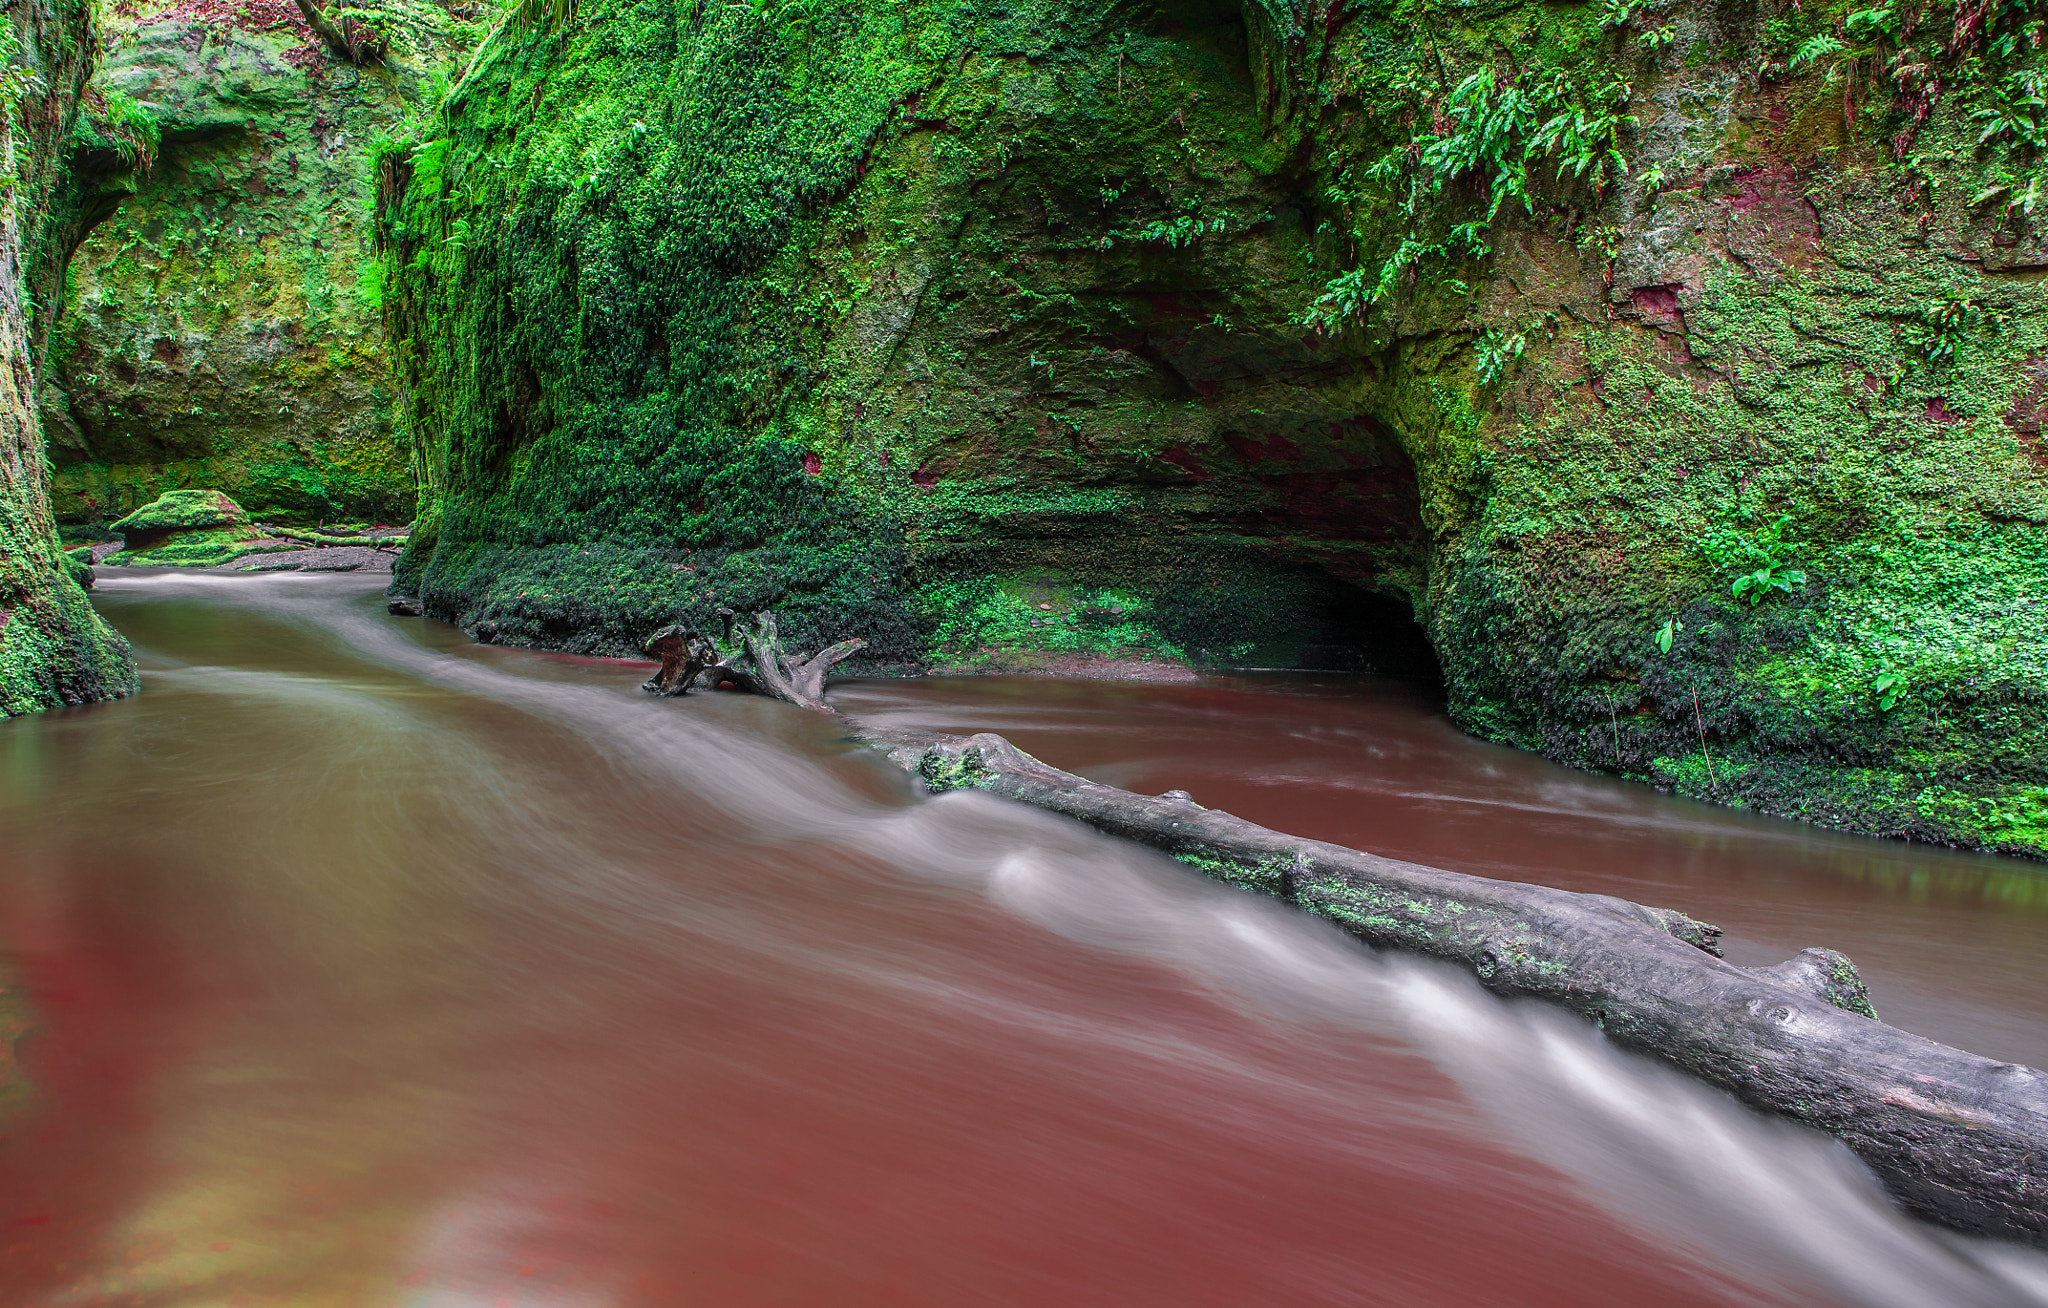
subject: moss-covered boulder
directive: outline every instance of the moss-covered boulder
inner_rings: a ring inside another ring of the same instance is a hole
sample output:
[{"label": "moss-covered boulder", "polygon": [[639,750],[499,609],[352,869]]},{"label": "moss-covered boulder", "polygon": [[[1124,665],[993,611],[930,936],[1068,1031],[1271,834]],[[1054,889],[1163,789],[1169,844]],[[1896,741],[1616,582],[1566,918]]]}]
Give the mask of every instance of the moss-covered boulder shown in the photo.
[{"label": "moss-covered boulder", "polygon": [[110,530],[123,538],[123,548],[103,561],[111,565],[210,566],[227,562],[247,550],[247,543],[260,537],[248,513],[230,497],[218,491],[189,489],[169,492],[111,525]]},{"label": "moss-covered boulder", "polygon": [[[1104,7],[1032,0],[999,11],[956,1],[700,9],[677,0],[585,0],[566,21],[513,24],[483,52],[427,138],[386,162],[384,220],[417,457],[433,495],[399,576],[429,610],[517,642],[624,653],[655,626],[772,602],[804,642],[863,634],[883,664],[996,666],[1081,652],[1215,663],[1328,663],[1333,645],[1382,666],[1419,621],[1441,664],[1453,716],[1475,733],[1695,795],[1860,830],[2048,854],[2048,460],[2041,439],[2048,317],[2028,82],[2048,70],[2018,11],[1936,8],[1907,28],[1841,4],[1787,10],[1504,3],[1456,7],[1284,0]],[[1859,82],[1864,59],[1899,73]]]}]

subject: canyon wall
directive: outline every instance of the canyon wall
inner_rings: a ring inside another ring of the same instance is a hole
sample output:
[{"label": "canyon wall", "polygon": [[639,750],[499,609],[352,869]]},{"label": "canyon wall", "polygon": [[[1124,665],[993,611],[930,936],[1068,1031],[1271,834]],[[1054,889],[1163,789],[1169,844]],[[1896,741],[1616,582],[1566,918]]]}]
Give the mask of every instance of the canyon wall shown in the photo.
[{"label": "canyon wall", "polygon": [[377,151],[420,128],[496,9],[471,5],[467,18],[434,5],[382,4],[351,11],[379,24],[386,54],[357,66],[324,47],[289,0],[243,4],[203,0],[115,14],[94,88],[150,120],[160,140],[144,168],[87,187],[101,219],[73,254],[41,396],[58,521],[86,537],[172,488],[220,489],[262,519],[307,525],[329,520],[407,522],[414,513],[414,482],[398,418],[383,329],[381,272],[370,237]]},{"label": "canyon wall", "polygon": [[1292,0],[1081,7],[1060,2],[701,6],[674,0],[533,1],[485,48],[428,133],[381,163],[390,317],[426,499],[398,584],[487,640],[625,654],[655,625],[773,604],[802,641],[867,636],[874,668],[1080,667],[1091,661],[1440,669],[1452,717],[1479,735],[1701,797],[1837,826],[2039,855],[2048,852],[2048,463],[2039,431],[2048,371],[2047,257],[2036,234],[2039,32],[2018,9],[1371,3]]},{"label": "canyon wall", "polygon": [[80,221],[73,196],[61,186],[76,130],[103,143],[107,138],[79,114],[97,43],[89,8],[74,0],[23,0],[0,17],[0,151],[9,175],[0,201],[0,347],[9,361],[0,378],[0,717],[124,695],[138,685],[126,642],[99,617],[58,549],[36,396],[42,356],[66,245]]}]

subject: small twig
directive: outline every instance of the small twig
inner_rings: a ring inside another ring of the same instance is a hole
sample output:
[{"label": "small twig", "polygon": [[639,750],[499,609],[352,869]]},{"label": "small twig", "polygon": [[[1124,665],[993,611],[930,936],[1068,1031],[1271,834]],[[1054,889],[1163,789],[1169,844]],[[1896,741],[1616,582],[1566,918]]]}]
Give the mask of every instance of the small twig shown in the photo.
[{"label": "small twig", "polygon": [[1695,707],[1696,721],[1702,745],[1702,751],[1709,770],[1710,779],[1715,795],[1719,797],[1718,781],[1712,762],[1705,735],[1696,681],[1691,686]]}]

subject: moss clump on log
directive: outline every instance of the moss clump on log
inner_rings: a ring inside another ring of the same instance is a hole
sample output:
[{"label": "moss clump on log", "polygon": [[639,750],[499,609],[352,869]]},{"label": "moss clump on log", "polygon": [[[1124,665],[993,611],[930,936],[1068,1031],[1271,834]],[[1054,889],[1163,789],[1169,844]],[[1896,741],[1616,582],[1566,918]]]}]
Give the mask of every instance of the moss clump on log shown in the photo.
[{"label": "moss clump on log", "polygon": [[173,490],[110,525],[109,530],[123,537],[122,549],[102,560],[110,566],[215,566],[248,552],[259,535],[248,513],[229,496],[214,490]]}]

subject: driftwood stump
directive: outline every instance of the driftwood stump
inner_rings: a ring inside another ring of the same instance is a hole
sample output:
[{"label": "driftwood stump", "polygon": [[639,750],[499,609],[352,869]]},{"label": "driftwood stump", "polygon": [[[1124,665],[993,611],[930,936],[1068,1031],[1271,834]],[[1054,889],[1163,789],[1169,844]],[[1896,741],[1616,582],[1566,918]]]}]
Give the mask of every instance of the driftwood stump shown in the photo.
[{"label": "driftwood stump", "polygon": [[737,623],[731,610],[719,609],[725,628],[722,642],[674,624],[649,636],[642,649],[663,661],[661,669],[642,686],[651,693],[668,696],[684,695],[698,682],[714,688],[727,680],[743,691],[767,695],[816,712],[833,713],[823,698],[823,681],[830,668],[866,645],[860,638],[841,641],[812,656],[790,655],[782,649],[774,613],[765,611],[754,614],[748,623]]}]

